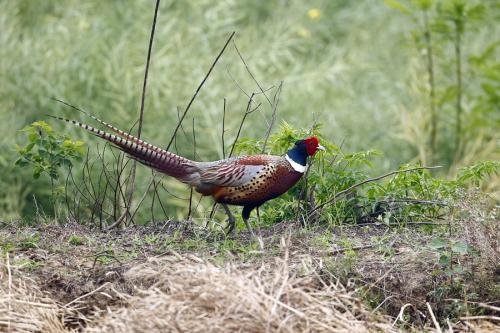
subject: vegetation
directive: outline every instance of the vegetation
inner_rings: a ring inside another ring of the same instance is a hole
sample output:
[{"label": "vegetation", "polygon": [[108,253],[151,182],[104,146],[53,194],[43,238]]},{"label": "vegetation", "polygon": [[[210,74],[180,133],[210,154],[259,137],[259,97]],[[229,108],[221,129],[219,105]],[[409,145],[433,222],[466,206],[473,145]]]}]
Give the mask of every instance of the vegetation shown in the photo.
[{"label": "vegetation", "polygon": [[[0,76],[7,78],[0,88],[0,127],[6,137],[1,142],[0,247],[8,260],[1,265],[12,279],[30,273],[36,289],[49,290],[54,301],[46,304],[23,293],[24,278],[11,290],[11,284],[0,287],[31,304],[44,304],[52,323],[61,332],[71,328],[110,329],[129,316],[123,304],[139,308],[166,298],[148,290],[155,285],[160,293],[170,293],[161,282],[165,274],[178,275],[186,269],[210,271],[214,267],[236,266],[232,273],[214,275],[218,281],[244,282],[283,292],[293,301],[278,316],[294,315],[289,329],[304,330],[294,319],[308,317],[318,332],[337,321],[316,317],[325,308],[316,308],[308,292],[351,309],[344,313],[346,322],[388,330],[429,330],[447,326],[461,330],[498,314],[498,287],[500,171],[500,24],[500,5],[493,1],[421,0],[282,2],[204,1],[161,1],[145,95],[140,96],[153,11],[151,2],[48,1],[33,3],[28,1],[0,2]],[[251,222],[261,231],[258,243],[242,231],[232,240],[223,233],[224,216],[210,199],[202,198],[171,178],[154,175],[146,167],[135,168],[127,157],[82,131],[53,121],[42,114],[62,115],[74,119],[87,112],[135,134],[142,99],[145,107],[141,138],[175,152],[194,160],[213,160],[241,154],[282,154],[298,139],[314,134],[328,150],[313,157],[305,177],[289,192],[261,207]],[[174,268],[166,273],[145,260],[175,256]],[[251,313],[274,311],[277,303],[248,302]],[[237,292],[260,297],[246,287],[234,288],[220,302],[232,303]],[[207,281],[203,275],[199,280],[179,279],[182,290]],[[211,73],[206,74],[225,41],[230,41]],[[362,301],[343,303],[335,295],[335,291]],[[213,312],[207,318],[230,325],[227,318]],[[282,272],[275,276],[260,273],[259,265]],[[247,281],[239,272],[252,271],[258,280]],[[182,324],[195,330],[191,314]],[[34,316],[19,308],[19,318]],[[109,322],[100,317],[110,307]],[[196,89],[203,77],[207,78],[198,94]],[[136,285],[142,290],[140,295],[131,294]],[[266,295],[284,302],[286,296]],[[68,302],[76,306],[57,307]]]}]

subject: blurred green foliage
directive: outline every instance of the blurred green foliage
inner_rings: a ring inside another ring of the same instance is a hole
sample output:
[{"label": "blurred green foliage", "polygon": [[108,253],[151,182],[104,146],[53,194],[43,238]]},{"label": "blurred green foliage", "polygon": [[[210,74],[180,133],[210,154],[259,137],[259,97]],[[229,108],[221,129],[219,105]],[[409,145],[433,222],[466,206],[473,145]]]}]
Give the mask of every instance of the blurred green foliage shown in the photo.
[{"label": "blurred green foliage", "polygon": [[[236,43],[264,90],[284,82],[277,113],[277,125],[285,121],[293,128],[309,127],[314,123],[322,124],[323,142],[347,152],[372,150],[370,156],[346,154],[341,163],[352,163],[354,174],[331,176],[352,182],[360,178],[357,168],[366,163],[373,163],[372,173],[394,168],[407,162],[426,161],[428,121],[427,85],[425,66],[420,48],[409,42],[413,32],[418,30],[405,15],[398,15],[381,1],[286,1],[262,2],[229,0],[224,2],[163,0],[160,8],[148,85],[143,138],[159,146],[166,144],[177,122],[177,106],[184,107],[231,31],[237,31]],[[35,210],[33,195],[42,207],[49,202],[50,184],[41,179],[35,183],[29,171],[14,168],[16,154],[12,147],[23,139],[18,130],[50,113],[63,113],[74,119],[77,115],[51,100],[53,96],[70,102],[123,129],[130,129],[138,118],[142,81],[154,3],[150,1],[37,1],[0,1],[0,125],[3,135],[0,144],[0,165],[4,171],[0,176],[0,210],[2,219],[30,218]],[[478,160],[495,159],[498,135],[499,34],[500,7],[494,2],[470,1],[484,6],[480,20],[464,30],[464,76],[467,82],[464,94],[464,157],[454,164],[472,165]],[[223,97],[227,99],[226,130],[226,150],[233,141],[248,98],[240,88],[248,94],[261,91],[248,74],[234,48],[229,47],[196,100],[177,139],[174,151],[189,158],[195,158],[190,126],[196,124],[196,160],[212,160],[222,157],[221,132]],[[451,103],[446,104],[453,96],[450,61],[454,49],[443,33],[436,43],[438,105],[443,105],[441,124],[448,127]],[[254,99],[263,106],[248,117],[242,135],[262,144],[271,116],[271,108],[261,93]],[[161,197],[170,216],[185,216],[189,191],[173,180],[166,178],[160,184],[170,190]],[[93,147],[98,140],[78,129],[54,123],[54,132],[80,139]],[[440,128],[438,141],[443,160],[450,166],[449,152],[453,150],[452,132]],[[273,153],[283,153],[291,141],[284,131],[272,136]],[[136,193],[146,192],[151,171],[139,166]],[[211,205],[207,198],[194,207],[198,216],[205,216]],[[384,151],[384,158],[370,159],[374,151]],[[250,151],[241,140],[238,152]],[[149,214],[140,212],[138,220],[147,221]],[[149,207],[153,196],[147,195],[144,206]],[[414,2],[401,2],[406,9]]]}]

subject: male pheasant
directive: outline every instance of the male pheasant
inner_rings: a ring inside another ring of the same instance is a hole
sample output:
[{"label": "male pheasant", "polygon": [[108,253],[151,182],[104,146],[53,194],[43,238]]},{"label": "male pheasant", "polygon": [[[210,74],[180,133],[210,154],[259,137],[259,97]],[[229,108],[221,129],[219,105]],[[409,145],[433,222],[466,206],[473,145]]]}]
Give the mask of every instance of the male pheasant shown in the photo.
[{"label": "male pheasant", "polygon": [[116,134],[111,134],[79,122],[59,117],[54,118],[74,124],[111,143],[141,163],[191,186],[198,192],[206,196],[211,195],[217,203],[221,204],[228,216],[228,232],[232,235],[235,225],[235,220],[227,205],[234,205],[243,206],[242,217],[250,234],[254,236],[253,232],[248,221],[251,211],[271,199],[275,198],[284,193],[294,185],[302,176],[306,170],[306,158],[314,155],[317,150],[326,150],[318,142],[317,138],[311,137],[298,141],[284,156],[262,155],[244,156],[209,162],[199,162],[193,161],[152,145],[127,133],[120,130],[93,116],[86,114]]}]

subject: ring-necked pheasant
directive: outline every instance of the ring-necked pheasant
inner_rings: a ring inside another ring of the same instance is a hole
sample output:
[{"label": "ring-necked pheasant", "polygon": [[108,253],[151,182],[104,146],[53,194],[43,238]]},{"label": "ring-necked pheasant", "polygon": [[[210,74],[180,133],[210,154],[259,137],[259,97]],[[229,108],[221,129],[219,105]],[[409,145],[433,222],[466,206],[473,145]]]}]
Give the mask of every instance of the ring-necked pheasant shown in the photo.
[{"label": "ring-necked pheasant", "polygon": [[298,141],[284,156],[262,155],[244,156],[209,162],[196,162],[159,148],[120,130],[93,116],[86,114],[116,134],[111,134],[79,122],[59,117],[54,118],[74,124],[113,144],[136,160],[160,172],[173,177],[191,186],[198,192],[206,196],[211,195],[217,203],[222,205],[228,217],[228,232],[232,234],[235,224],[235,220],[227,205],[234,205],[243,206],[242,216],[250,235],[254,235],[248,221],[251,211],[271,199],[275,198],[284,193],[294,185],[302,176],[306,170],[306,158],[314,155],[317,150],[326,150],[318,142],[317,138],[311,137]]}]

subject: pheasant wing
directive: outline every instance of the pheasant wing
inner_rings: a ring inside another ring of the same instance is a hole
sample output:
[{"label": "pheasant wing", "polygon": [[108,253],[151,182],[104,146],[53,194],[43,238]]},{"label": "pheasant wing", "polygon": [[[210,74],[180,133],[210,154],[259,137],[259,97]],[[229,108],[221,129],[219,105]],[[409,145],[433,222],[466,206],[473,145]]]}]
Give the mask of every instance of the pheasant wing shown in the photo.
[{"label": "pheasant wing", "polygon": [[201,182],[207,185],[223,186],[228,187],[236,187],[247,183],[259,173],[263,171],[271,162],[268,155],[256,155],[254,156],[237,158],[213,162],[200,168],[200,178]]}]

